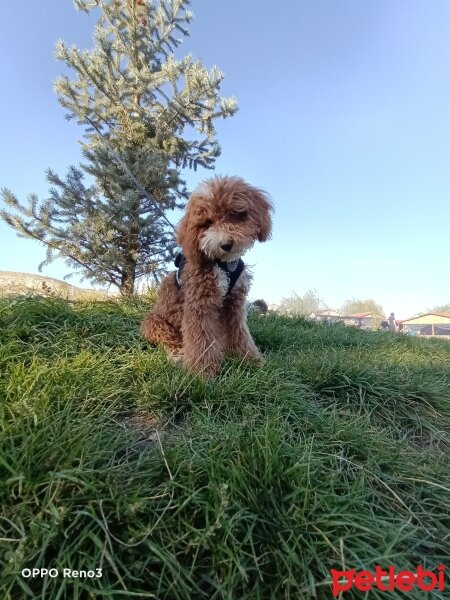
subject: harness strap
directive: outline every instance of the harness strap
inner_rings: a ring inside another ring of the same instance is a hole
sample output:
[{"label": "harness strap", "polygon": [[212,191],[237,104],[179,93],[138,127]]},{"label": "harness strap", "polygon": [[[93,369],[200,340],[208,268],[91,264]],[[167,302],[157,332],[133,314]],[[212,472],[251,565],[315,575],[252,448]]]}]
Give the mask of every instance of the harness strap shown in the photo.
[{"label": "harness strap", "polygon": [[[239,277],[242,273],[245,267],[244,261],[240,258],[233,261],[226,262],[222,262],[218,260],[214,263],[227,275],[228,283],[227,295],[231,292]],[[175,283],[179,289],[181,286],[181,275],[187,260],[181,251],[176,256],[174,263],[177,268],[175,275]]]},{"label": "harness strap", "polygon": [[177,266],[177,270],[175,273],[175,281],[178,288],[180,288],[181,284],[180,279],[184,266],[186,262],[186,259],[182,252],[178,252],[176,256],[174,262],[176,268]]}]

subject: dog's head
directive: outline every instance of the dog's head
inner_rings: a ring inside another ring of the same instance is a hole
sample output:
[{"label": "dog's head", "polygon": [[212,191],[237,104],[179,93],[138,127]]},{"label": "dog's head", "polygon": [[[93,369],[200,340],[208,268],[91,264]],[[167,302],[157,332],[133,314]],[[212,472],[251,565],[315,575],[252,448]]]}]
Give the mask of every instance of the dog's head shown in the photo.
[{"label": "dog's head", "polygon": [[179,225],[177,239],[187,259],[192,262],[200,263],[206,260],[218,260],[225,262],[234,260],[242,256],[257,241],[265,242],[271,235],[271,213],[273,209],[266,193],[247,184],[243,179],[236,177],[216,177],[203,183],[190,196],[186,209],[186,213]]}]

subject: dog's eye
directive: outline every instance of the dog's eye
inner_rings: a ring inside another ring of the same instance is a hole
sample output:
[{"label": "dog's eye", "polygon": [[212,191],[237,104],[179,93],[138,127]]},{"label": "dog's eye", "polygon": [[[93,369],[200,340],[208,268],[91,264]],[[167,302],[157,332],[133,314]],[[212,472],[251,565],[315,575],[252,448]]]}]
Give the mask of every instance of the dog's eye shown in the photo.
[{"label": "dog's eye", "polygon": [[204,228],[209,228],[212,224],[212,220],[210,219],[208,219],[204,221],[201,226]]},{"label": "dog's eye", "polygon": [[247,211],[233,211],[230,213],[230,217],[234,220],[242,221],[243,220],[247,217]]}]

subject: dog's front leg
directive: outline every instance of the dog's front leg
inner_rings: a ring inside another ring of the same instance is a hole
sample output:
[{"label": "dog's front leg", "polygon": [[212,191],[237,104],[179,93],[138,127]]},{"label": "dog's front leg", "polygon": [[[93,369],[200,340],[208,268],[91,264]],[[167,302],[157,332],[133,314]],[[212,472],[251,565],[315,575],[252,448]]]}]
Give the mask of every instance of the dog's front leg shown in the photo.
[{"label": "dog's front leg", "polygon": [[230,295],[225,299],[223,311],[226,324],[226,336],[225,349],[233,353],[239,357],[262,362],[263,358],[252,338],[247,323],[247,319],[246,298],[251,280],[248,272],[244,270],[237,282]]},{"label": "dog's front leg", "polygon": [[223,303],[223,290],[217,268],[201,268],[187,264],[183,276],[183,284],[185,288],[185,297],[182,326],[183,346],[184,351],[183,362],[188,369],[199,372],[206,377],[213,376],[218,372],[223,355],[224,337],[224,324],[221,320],[221,310]]}]

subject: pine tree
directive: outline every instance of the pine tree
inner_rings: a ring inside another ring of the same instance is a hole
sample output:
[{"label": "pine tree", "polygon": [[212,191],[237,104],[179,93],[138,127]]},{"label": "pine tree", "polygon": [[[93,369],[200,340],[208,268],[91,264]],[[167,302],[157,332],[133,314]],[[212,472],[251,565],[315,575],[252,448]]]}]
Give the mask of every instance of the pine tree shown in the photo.
[{"label": "pine tree", "polygon": [[[74,79],[64,75],[54,83],[59,102],[67,111],[66,118],[75,120],[85,129],[82,150],[85,161],[80,167],[70,167],[64,179],[49,169],[46,176],[52,186],[48,198],[42,202],[33,193],[25,206],[7,189],[2,189],[2,196],[13,212],[2,210],[0,216],[23,236],[36,239],[47,245],[47,257],[40,267],[61,256],[84,277],[102,284],[116,284],[124,295],[133,293],[136,280],[143,276],[159,277],[172,253],[173,233],[166,212],[182,205],[188,194],[182,175],[182,168],[212,168],[220,152],[214,125],[216,119],[232,116],[237,110],[236,100],[219,96],[223,74],[215,67],[209,70],[189,55],[179,59],[174,54],[182,40],[174,36],[188,36],[187,26],[193,17],[187,0],[75,0],[76,9],[87,12],[98,10],[100,14],[95,31],[93,49],[86,52],[58,41],[56,54],[75,74]],[[86,174],[92,183],[86,185]]]}]

